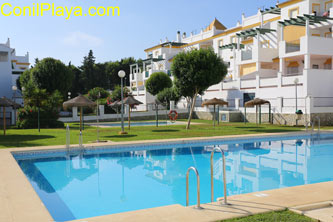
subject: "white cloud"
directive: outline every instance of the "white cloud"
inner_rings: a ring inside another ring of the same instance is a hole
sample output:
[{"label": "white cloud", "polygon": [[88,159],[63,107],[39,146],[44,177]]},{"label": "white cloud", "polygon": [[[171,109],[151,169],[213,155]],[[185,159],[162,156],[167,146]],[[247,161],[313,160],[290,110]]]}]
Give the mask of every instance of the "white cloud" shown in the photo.
[{"label": "white cloud", "polygon": [[83,46],[94,47],[101,46],[103,43],[103,39],[100,38],[83,32],[77,31],[76,32],[72,32],[67,36],[63,39],[63,43],[69,46],[77,47],[80,46],[80,47]]}]

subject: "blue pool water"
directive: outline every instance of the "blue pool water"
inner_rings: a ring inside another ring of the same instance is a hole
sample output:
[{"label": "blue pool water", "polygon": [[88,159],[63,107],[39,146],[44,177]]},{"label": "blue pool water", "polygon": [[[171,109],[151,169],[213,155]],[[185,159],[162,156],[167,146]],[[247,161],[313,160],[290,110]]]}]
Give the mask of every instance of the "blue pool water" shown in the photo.
[{"label": "blue pool water", "polygon": [[[131,126],[155,126],[156,124],[156,122],[131,122]],[[102,123],[99,125],[103,126],[107,126],[114,127],[121,126],[121,123]],[[165,125],[169,124],[168,122],[164,121],[159,121],[158,124],[161,125]],[[128,122],[124,122],[124,126],[128,127]]]},{"label": "blue pool water", "polygon": [[[201,185],[201,203],[210,202],[210,153],[213,147],[217,146],[226,150],[227,194],[232,195],[321,182],[333,180],[332,164],[333,160],[333,134],[327,134],[320,137],[298,136],[292,136],[281,138],[261,138],[221,141],[190,142],[185,144],[166,144],[146,146],[142,145],[116,148],[112,150],[106,147],[99,149],[73,150],[68,154],[64,151],[24,152],[13,154],[24,173],[51,214],[56,221],[63,221],[130,211],[174,204],[185,205],[186,198],[185,179],[187,169],[192,165],[199,170]],[[214,172],[215,198],[223,196],[221,153],[216,153],[214,157]],[[195,176],[191,172],[190,181],[190,205],[196,204],[196,187]]]}]

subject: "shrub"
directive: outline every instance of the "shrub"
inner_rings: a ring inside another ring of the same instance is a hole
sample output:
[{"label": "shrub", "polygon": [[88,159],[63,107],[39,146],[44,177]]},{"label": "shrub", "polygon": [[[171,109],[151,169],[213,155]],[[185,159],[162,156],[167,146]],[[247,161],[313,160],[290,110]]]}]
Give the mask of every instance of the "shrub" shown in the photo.
[{"label": "shrub", "polygon": [[92,89],[88,92],[88,98],[91,100],[96,101],[99,97],[99,92],[100,94],[100,98],[107,98],[109,96],[109,92],[106,90],[100,87],[96,87]]},{"label": "shrub", "polygon": [[166,103],[168,110],[170,107],[170,101],[175,101],[175,105],[177,104],[181,97],[174,87],[170,87],[172,88],[166,88],[162,90],[162,91],[157,94],[157,100],[162,103],[164,104]]},{"label": "shrub", "polygon": [[[18,110],[17,123],[17,127],[23,129],[28,129],[37,128],[38,126],[38,109],[37,107],[25,106],[25,107]],[[64,127],[64,123],[57,120],[59,116],[58,117],[58,113],[56,110],[52,110],[40,108],[40,127],[43,128],[60,128]]]},{"label": "shrub", "polygon": [[153,95],[155,96],[156,95],[163,90],[163,89],[172,87],[172,81],[171,79],[166,73],[162,72],[155,72],[157,73],[153,73],[146,82],[146,87],[148,92]]}]

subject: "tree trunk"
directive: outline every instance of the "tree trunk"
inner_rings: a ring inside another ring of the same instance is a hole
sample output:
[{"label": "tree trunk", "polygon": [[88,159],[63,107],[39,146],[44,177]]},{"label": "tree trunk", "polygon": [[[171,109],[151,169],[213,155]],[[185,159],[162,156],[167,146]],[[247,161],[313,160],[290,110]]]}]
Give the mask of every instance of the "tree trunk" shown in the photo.
[{"label": "tree trunk", "polygon": [[190,127],[190,125],[192,117],[193,112],[195,105],[197,94],[196,92],[194,96],[192,99],[191,109],[190,112],[187,125],[186,129],[189,129]]}]

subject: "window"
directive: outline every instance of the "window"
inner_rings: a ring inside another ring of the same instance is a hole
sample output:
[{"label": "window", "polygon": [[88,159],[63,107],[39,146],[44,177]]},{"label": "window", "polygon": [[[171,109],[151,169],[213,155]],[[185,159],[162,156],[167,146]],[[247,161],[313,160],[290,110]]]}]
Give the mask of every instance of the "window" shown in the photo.
[{"label": "window", "polygon": [[255,93],[244,93],[243,96],[243,100],[244,104],[243,105],[245,105],[245,103],[249,101],[254,99],[255,97]]},{"label": "window", "polygon": [[264,48],[270,48],[270,41],[269,40],[265,40],[261,42],[261,47]]},{"label": "window", "polygon": [[312,67],[312,69],[319,69],[319,65],[315,64],[313,64]]},{"label": "window", "polygon": [[312,6],[312,12],[317,14],[318,16],[320,12],[320,4],[318,3],[313,3]]},{"label": "window", "polygon": [[223,45],[223,40],[218,40],[218,47],[222,47]]},{"label": "window", "polygon": [[332,9],[333,5],[333,1],[332,0],[330,1],[325,2],[325,11],[329,11],[331,7]]},{"label": "window", "polygon": [[325,34],[325,38],[332,38],[332,32],[328,32],[326,33]]},{"label": "window", "polygon": [[296,74],[300,73],[299,72],[299,63],[296,61],[292,61],[288,64],[287,69],[287,75]]},{"label": "window", "polygon": [[8,62],[8,52],[0,52],[0,62]]},{"label": "window", "polygon": [[324,69],[326,69],[331,70],[332,68],[332,64],[324,64]]},{"label": "window", "polygon": [[298,8],[289,9],[289,17],[292,18],[296,18],[298,16],[299,12],[299,8],[297,7]]},{"label": "window", "polygon": [[237,39],[236,36],[231,36],[230,38],[230,42],[233,43],[237,43]]},{"label": "window", "polygon": [[289,74],[295,74],[299,73],[299,67],[287,67],[287,74],[291,75]]}]

